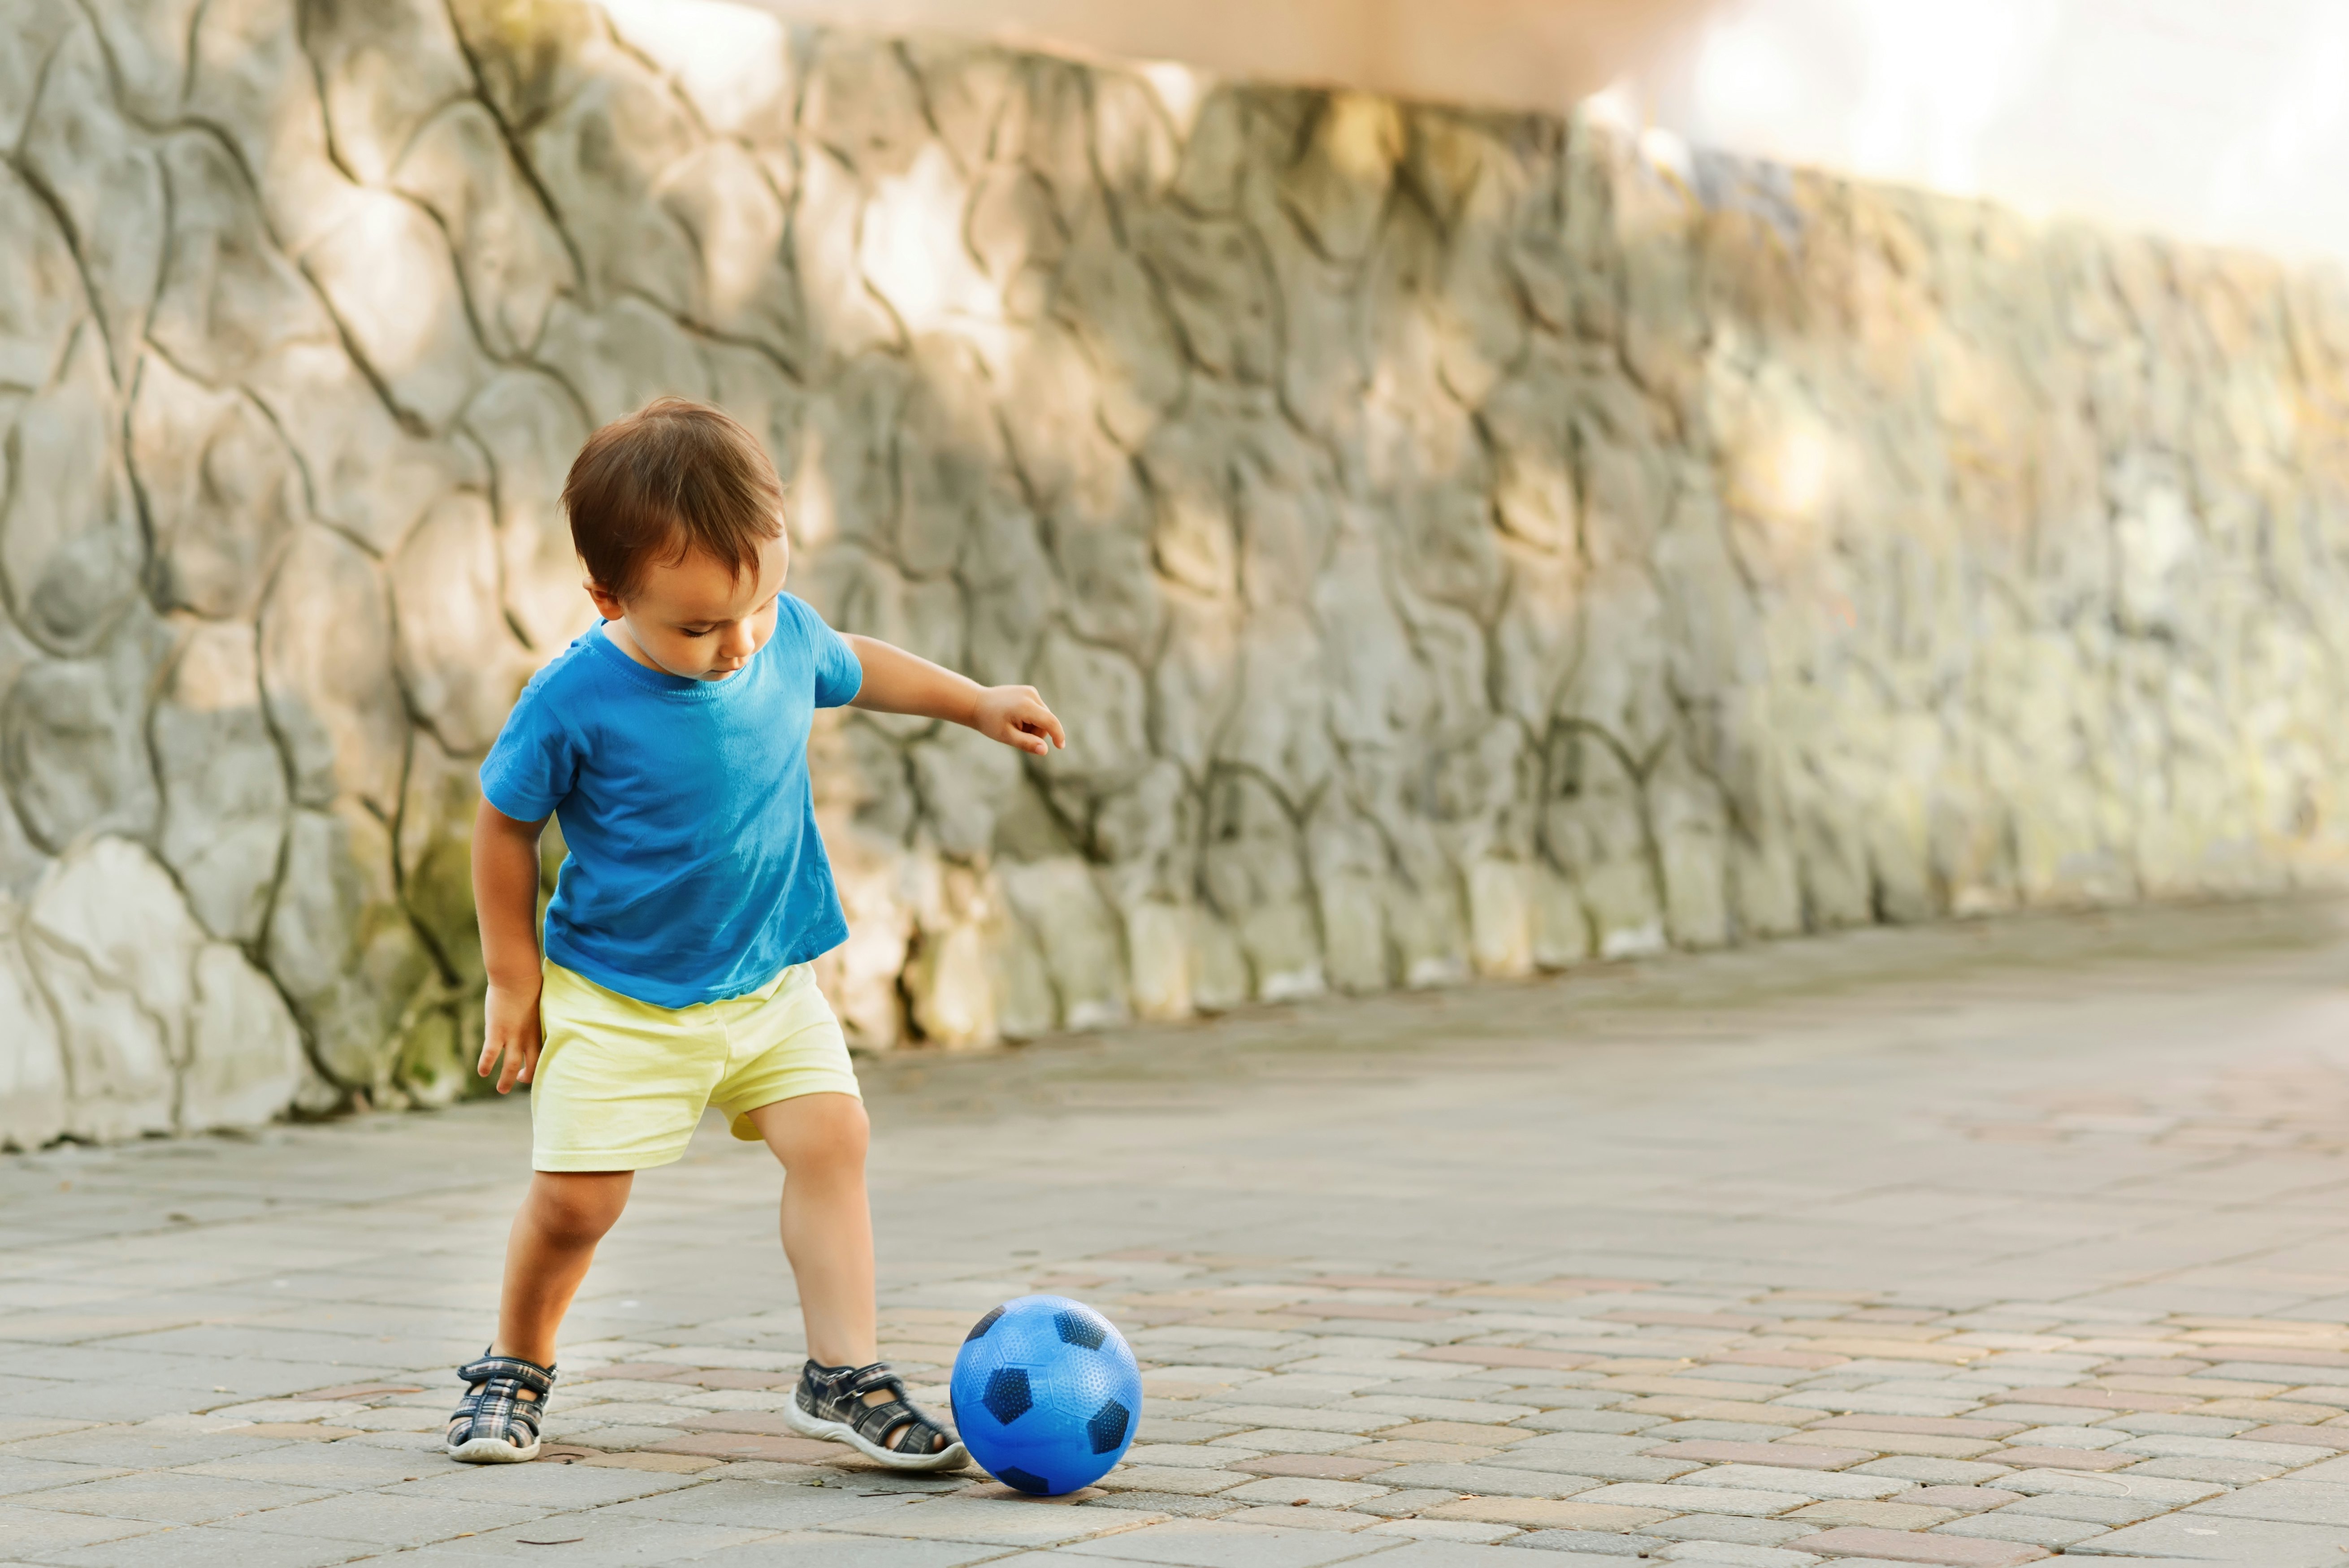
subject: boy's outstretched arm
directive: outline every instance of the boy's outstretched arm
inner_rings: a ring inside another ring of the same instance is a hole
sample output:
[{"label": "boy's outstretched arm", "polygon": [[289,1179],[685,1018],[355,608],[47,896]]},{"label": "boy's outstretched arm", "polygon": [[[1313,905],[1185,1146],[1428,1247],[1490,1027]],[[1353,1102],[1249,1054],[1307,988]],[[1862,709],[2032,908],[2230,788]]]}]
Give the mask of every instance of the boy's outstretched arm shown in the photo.
[{"label": "boy's outstretched arm", "polygon": [[472,842],[471,871],[487,981],[484,1042],[477,1070],[485,1078],[498,1068],[497,1089],[502,1095],[532,1079],[542,1046],[540,1010],[542,975],[537,929],[539,841],[546,819],[529,823],[504,816],[484,799],[479,807]]},{"label": "boy's outstretched arm", "polygon": [[986,686],[888,644],[857,634],[844,638],[863,666],[863,684],[852,706],[867,710],[936,717],[965,725],[999,742],[1040,756],[1066,744],[1064,727],[1030,686]]}]

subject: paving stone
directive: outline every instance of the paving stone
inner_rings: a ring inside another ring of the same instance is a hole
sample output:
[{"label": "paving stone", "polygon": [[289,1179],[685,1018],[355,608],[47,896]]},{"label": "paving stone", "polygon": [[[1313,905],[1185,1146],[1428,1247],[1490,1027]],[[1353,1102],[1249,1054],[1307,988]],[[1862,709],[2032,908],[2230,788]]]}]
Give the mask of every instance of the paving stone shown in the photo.
[{"label": "paving stone", "polygon": [[2009,1439],[2007,1446],[2013,1449],[2100,1449],[2126,1443],[2132,1434],[2118,1427],[2063,1426],[2029,1429]]},{"label": "paving stone", "polygon": [[[1814,1411],[1795,1407],[1795,1396],[1775,1402],[1696,1398],[1681,1395],[1643,1396],[1621,1401],[1620,1408],[1629,1411],[1681,1420],[1700,1418],[1745,1422],[1801,1425],[1801,1418]],[[1836,1407],[1831,1403],[1816,1407],[1821,1410]]]},{"label": "paving stone", "polygon": [[2005,1511],[2021,1516],[2041,1516],[2096,1523],[2111,1528],[2135,1523],[2172,1511],[2170,1505],[2158,1501],[2055,1493],[2013,1501],[2014,1493],[1996,1493],[2008,1501]]},{"label": "paving stone", "polygon": [[794,1483],[720,1480],[614,1505],[598,1511],[609,1517],[761,1529],[775,1532],[812,1529],[831,1522],[902,1508],[916,1500],[914,1494],[866,1496],[852,1491]]},{"label": "paving stone", "polygon": [[1527,1447],[1489,1452],[1478,1467],[1579,1475],[1599,1480],[1631,1481],[1667,1481],[1701,1468],[1692,1460],[1658,1458],[1576,1448],[1552,1450]]},{"label": "paving stone", "polygon": [[[1539,1407],[1506,1402],[1496,1398],[1478,1398],[1410,1396],[1392,1391],[1398,1386],[1391,1385],[1366,1389],[1346,1402],[1345,1408],[1368,1413],[1387,1413],[1412,1418],[1420,1424],[1454,1423],[1481,1433],[1495,1425],[1537,1414]],[[1251,1397],[1256,1397],[1264,1384],[1250,1385]]]},{"label": "paving stone", "polygon": [[2216,1482],[2232,1487],[2242,1487],[2282,1475],[2290,1467],[2279,1464],[2263,1464],[2240,1460],[2202,1458],[2177,1458],[2140,1461],[2126,1473]]},{"label": "paving stone", "polygon": [[1136,1527],[1134,1521],[1151,1522],[1152,1515],[1116,1514],[1035,1501],[1002,1501],[950,1497],[921,1499],[887,1513],[847,1516],[815,1527],[821,1532],[878,1535],[914,1540],[947,1540],[1009,1546],[1058,1545]]},{"label": "paving stone", "polygon": [[1325,1410],[1312,1408],[1262,1405],[1236,1405],[1220,1407],[1215,1411],[1216,1418],[1242,1427],[1345,1434],[1364,1434],[1395,1426],[1391,1417],[1380,1413]]},{"label": "paving stone", "polygon": [[2189,1511],[2171,1514],[2120,1528],[2067,1548],[2065,1555],[2220,1561],[2265,1568],[2303,1568],[2337,1560],[2349,1543],[2349,1532],[2334,1527],[2206,1515]]},{"label": "paving stone", "polygon": [[1278,1477],[1247,1482],[1231,1490],[1227,1496],[1257,1503],[1288,1505],[1301,1501],[1311,1506],[1342,1508],[1386,1495],[1392,1489],[1349,1481],[1299,1477]]},{"label": "paving stone", "polygon": [[1264,1526],[1235,1524],[1223,1520],[1179,1520],[1067,1545],[1065,1554],[1167,1564],[1171,1568],[1313,1568],[1365,1553],[1359,1537],[1344,1533],[1269,1529]]},{"label": "paving stone", "polygon": [[1785,1516],[1789,1521],[1805,1522],[1820,1530],[1833,1524],[1912,1531],[1924,1529],[1948,1522],[1957,1516],[1953,1510],[1909,1502],[1905,1492],[1901,1501],[1844,1500],[1816,1502]]},{"label": "paving stone", "polygon": [[1641,1556],[1643,1544],[1625,1536],[1579,1530],[1540,1530],[1516,1536],[1507,1542],[1510,1546],[1582,1554],[1598,1559],[1619,1560]]},{"label": "paving stone", "polygon": [[1236,1429],[1212,1440],[1216,1444],[1254,1452],[1350,1453],[1361,1449],[1367,1439],[1356,1433],[1299,1429]]},{"label": "paving stone", "polygon": [[1930,1485],[1900,1495],[1902,1502],[1913,1506],[1951,1509],[1962,1512],[1972,1512],[2015,1503],[2022,1494],[1985,1486],[1960,1485]]},{"label": "paving stone", "polygon": [[1145,1417],[1137,1425],[1137,1440],[1174,1444],[1213,1440],[1245,1431],[1246,1423],[1213,1421],[1193,1417],[1178,1418]]},{"label": "paving stone", "polygon": [[1993,1483],[2011,1471],[2008,1466],[1982,1462],[1897,1456],[1873,1460],[1853,1468],[1858,1473],[1897,1479],[1927,1485],[1971,1485]]},{"label": "paving stone", "polygon": [[2304,1480],[2322,1480],[2337,1483],[2349,1484],[2349,1460],[2335,1459],[2323,1461],[2302,1469],[2293,1479]]},{"label": "paving stone", "polygon": [[1413,1539],[1441,1540],[1484,1544],[1513,1540],[1524,1533],[1511,1526],[1460,1521],[1408,1518],[1381,1522],[1362,1533],[1371,1536],[1395,1535]]},{"label": "paving stone", "polygon": [[1661,1555],[1668,1562],[1720,1565],[1723,1568],[1804,1568],[1821,1560],[1811,1554],[1776,1548],[1721,1542],[1692,1542],[1667,1548]]},{"label": "paving stone", "polygon": [[1653,1457],[1712,1462],[1828,1470],[1837,1470],[1877,1457],[1872,1449],[1836,1449],[1767,1442],[1736,1442],[1695,1440],[1669,1443],[1645,1451]]},{"label": "paving stone", "polygon": [[1224,1517],[1236,1523],[1286,1529],[1301,1529],[1350,1532],[1366,1530],[1379,1521],[1376,1516],[1333,1508],[1259,1502],[1248,1504]]},{"label": "paving stone", "polygon": [[2296,1446],[2320,1447],[2335,1451],[2349,1449],[2349,1429],[2286,1424],[2255,1428],[2239,1432],[2239,1440],[2249,1442],[2269,1442]]},{"label": "paving stone", "polygon": [[2324,1481],[2288,1479],[2261,1482],[2193,1507],[2193,1513],[2343,1527],[2349,1530],[2349,1486]]},{"label": "paving stone", "polygon": [[1259,1475],[1310,1477],[1340,1480],[1358,1479],[1392,1467],[1377,1460],[1327,1455],[1285,1454],[1226,1461],[1226,1469]]},{"label": "paving stone", "polygon": [[1471,1464],[1491,1460],[1497,1453],[1511,1452],[1476,1445],[1410,1441],[1378,1441],[1349,1446],[1338,1451],[1344,1462],[1375,1463],[1383,1466],[1419,1462]]},{"label": "paving stone", "polygon": [[[1377,1551],[1376,1560],[1385,1568],[1526,1568],[1527,1560],[1510,1553],[1506,1544],[1496,1546],[1449,1541],[1418,1540],[1384,1547],[1381,1536],[1356,1536],[1355,1541],[1366,1551]],[[1571,1568],[1571,1563],[1560,1563],[1555,1559],[1537,1559],[1553,1563],[1553,1568]]]},{"label": "paving stone", "polygon": [[1658,1509],[1670,1512],[1709,1512],[1764,1516],[1785,1512],[1814,1500],[1794,1491],[1676,1483],[1663,1485],[1633,1483],[1606,1486],[1582,1495],[1580,1501],[1592,1504]]},{"label": "paving stone", "polygon": [[2167,1478],[2150,1477],[2129,1471],[2099,1474],[2054,1470],[2012,1471],[1998,1478],[1999,1487],[2032,1495],[2054,1492],[2161,1501],[2178,1507],[2225,1493],[2229,1490],[2219,1485]]},{"label": "paving stone", "polygon": [[314,1488],[152,1471],[136,1473],[40,1491],[17,1494],[12,1501],[24,1507],[140,1520],[176,1525],[206,1523],[266,1510],[281,1510],[328,1495]]},{"label": "paving stone", "polygon": [[2107,1388],[2070,1387],[2063,1388],[2036,1387],[2006,1394],[1992,1393],[1989,1399],[1993,1411],[2030,1411],[2033,1424],[2056,1424],[2043,1418],[2041,1411],[2082,1409],[2120,1411],[2177,1412],[2192,1408],[2199,1401],[2189,1397],[2140,1393]]},{"label": "paving stone", "polygon": [[0,1457],[0,1495],[16,1496],[128,1473],[124,1467],[74,1463],[11,1454]]},{"label": "paving stone", "polygon": [[272,1448],[238,1458],[181,1466],[179,1473],[290,1484],[322,1489],[336,1489],[390,1484],[446,1473],[449,1462],[436,1446],[430,1450],[403,1450],[345,1443]]},{"label": "paving stone", "polygon": [[1396,1491],[1355,1505],[1357,1511],[1391,1518],[1405,1516],[1456,1501],[1460,1494],[1447,1490],[1410,1488]]},{"label": "paving stone", "polygon": [[1116,1508],[1133,1511],[1160,1512],[1170,1516],[1212,1518],[1223,1517],[1249,1506],[1211,1495],[1198,1496],[1147,1490],[1126,1491],[1109,1491],[1101,1496],[1086,1500],[1081,1506]]},{"label": "paving stone", "polygon": [[1934,1528],[1937,1534],[2015,1542],[2054,1549],[2064,1547],[2106,1533],[2110,1527],[2096,1522],[2071,1521],[2041,1515],[2019,1514],[2002,1511],[1951,1522]]},{"label": "paving stone", "polygon": [[2261,1425],[2278,1422],[2297,1423],[2322,1423],[2340,1418],[2340,1408],[2322,1403],[2298,1403],[2282,1399],[2259,1400],[2214,1400],[2196,1409],[2195,1416],[2226,1418],[2241,1418]]},{"label": "paving stone", "polygon": [[1673,1424],[1667,1417],[1601,1408],[1578,1408],[1570,1407],[1547,1409],[1514,1423],[1519,1428],[1535,1430],[1598,1432],[1631,1434]]},{"label": "paving stone", "polygon": [[1379,1472],[1380,1484],[1395,1488],[1424,1488],[1447,1490],[1463,1493],[1541,1498],[1565,1498],[1603,1484],[1594,1477],[1478,1464],[1413,1463]]},{"label": "paving stone", "polygon": [[1492,1448],[1503,1447],[1522,1440],[1527,1435],[1524,1430],[1501,1425],[1471,1424],[1456,1420],[1422,1420],[1377,1429],[1372,1435],[1382,1440],[1441,1442],[1450,1444],[1470,1444]]},{"label": "paving stone", "polygon": [[[1006,1560],[1000,1546],[955,1542],[889,1541],[830,1533],[795,1532],[769,1536],[688,1559],[698,1568],[771,1568],[778,1563],[821,1563],[827,1568],[961,1568],[965,1564]],[[534,1562],[546,1554],[523,1553]]]},{"label": "paving stone", "polygon": [[1968,1440],[1999,1441],[2028,1429],[2024,1421],[1978,1418],[1943,1419],[1909,1417],[1849,1415],[1836,1417],[1817,1422],[1805,1429],[1810,1434],[1843,1431],[1932,1436]]},{"label": "paving stone", "polygon": [[1918,1534],[1856,1527],[1843,1527],[1791,1542],[1792,1549],[1837,1558],[1871,1557],[1897,1563],[1944,1565],[1948,1568],[2006,1568],[2049,1555],[2044,1549],[2026,1543],[1971,1540],[1939,1534]]},{"label": "paving stone", "polygon": [[2141,1436],[2157,1434],[2228,1438],[2250,1431],[2261,1423],[2242,1418],[2223,1418],[2197,1414],[2125,1414],[2105,1418],[2098,1423],[2099,1429]]},{"label": "paving stone", "polygon": [[2096,1449],[2064,1449],[2035,1446],[2022,1446],[1999,1449],[1993,1457],[2001,1462],[2018,1468],[2051,1468],[2093,1471],[2124,1469],[2140,1461],[2137,1455]]},{"label": "paving stone", "polygon": [[42,1561],[57,1568],[150,1568],[166,1562],[172,1568],[325,1568],[354,1560],[365,1549],[353,1542],[288,1535],[264,1536],[218,1525],[173,1528],[158,1534],[109,1542],[46,1554]]},{"label": "paving stone", "polygon": [[38,1555],[46,1552],[149,1534],[163,1527],[151,1522],[20,1507],[0,1502],[0,1539],[13,1554]]},{"label": "paving stone", "polygon": [[1879,1393],[1870,1389],[1839,1391],[1821,1389],[1799,1391],[1783,1396],[1771,1407],[1782,1412],[1806,1408],[1845,1414],[1926,1418],[1949,1418],[1971,1408],[1978,1402],[1974,1398]]},{"label": "paving stone", "polygon": [[357,1542],[380,1548],[411,1547],[449,1539],[463,1532],[486,1532],[533,1521],[553,1511],[527,1505],[395,1497],[379,1491],[353,1491],[230,1518],[222,1522],[238,1531]]},{"label": "paving stone", "polygon": [[1203,1496],[1218,1494],[1246,1483],[1249,1478],[1249,1472],[1185,1467],[1155,1465],[1121,1466],[1103,1480],[1102,1484],[1123,1490],[1151,1490],[1187,1495]]},{"label": "paving stone", "polygon": [[1856,1472],[1838,1472],[1725,1463],[1692,1472],[1674,1484],[1692,1488],[1723,1487],[1780,1491],[1823,1501],[1833,1499],[1880,1499],[1909,1490],[1909,1483],[1898,1479]]},{"label": "paving stone", "polygon": [[14,1449],[0,1457],[0,1487],[8,1486],[11,1463],[37,1454],[39,1460],[79,1464],[109,1469],[166,1469],[285,1448],[285,1439],[255,1434],[251,1427],[218,1433],[172,1431],[144,1425],[126,1428],[109,1427],[38,1439],[30,1447]]},{"label": "paving stone", "polygon": [[1641,1528],[1684,1509],[1675,1508],[1485,1496],[1463,1499],[1422,1509],[1422,1516],[1512,1524],[1525,1529],[1628,1530]]},{"label": "paving stone", "polygon": [[1641,1538],[1669,1541],[1712,1541],[1769,1546],[1780,1545],[1796,1537],[1816,1532],[1818,1526],[1789,1518],[1746,1517],[1723,1514],[1686,1514],[1640,1526]]}]

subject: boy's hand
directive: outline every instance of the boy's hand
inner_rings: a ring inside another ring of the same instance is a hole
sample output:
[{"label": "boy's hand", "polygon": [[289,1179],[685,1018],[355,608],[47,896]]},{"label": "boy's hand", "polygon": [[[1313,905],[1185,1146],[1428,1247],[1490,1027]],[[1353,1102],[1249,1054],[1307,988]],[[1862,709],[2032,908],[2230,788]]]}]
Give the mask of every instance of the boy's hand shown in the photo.
[{"label": "boy's hand", "polygon": [[1038,756],[1047,755],[1053,747],[1066,748],[1064,727],[1030,686],[1007,686],[983,689],[978,695],[969,726],[989,738]]},{"label": "boy's hand", "polygon": [[503,1066],[498,1069],[496,1088],[500,1094],[508,1094],[516,1083],[530,1084],[542,1049],[540,1006],[541,988],[533,976],[528,986],[489,985],[485,1000],[485,1039],[476,1072],[487,1078],[503,1057]]}]

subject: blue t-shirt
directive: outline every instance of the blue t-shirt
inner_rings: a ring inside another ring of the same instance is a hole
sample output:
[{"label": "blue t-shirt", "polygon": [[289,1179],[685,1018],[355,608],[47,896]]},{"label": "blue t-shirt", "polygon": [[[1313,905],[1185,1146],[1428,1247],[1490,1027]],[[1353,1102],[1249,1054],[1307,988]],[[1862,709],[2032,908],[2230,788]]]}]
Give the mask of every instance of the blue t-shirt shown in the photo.
[{"label": "blue t-shirt", "polygon": [[503,815],[528,822],[556,814],[568,850],[545,920],[545,955],[605,988],[661,1007],[678,1007],[738,996],[843,943],[848,931],[815,821],[806,754],[813,708],[848,704],[862,687],[862,667],[844,642],[802,600],[781,594],[774,633],[740,672],[716,683],[677,676],[637,664],[596,626],[575,640],[525,686],[480,771],[484,797]]}]

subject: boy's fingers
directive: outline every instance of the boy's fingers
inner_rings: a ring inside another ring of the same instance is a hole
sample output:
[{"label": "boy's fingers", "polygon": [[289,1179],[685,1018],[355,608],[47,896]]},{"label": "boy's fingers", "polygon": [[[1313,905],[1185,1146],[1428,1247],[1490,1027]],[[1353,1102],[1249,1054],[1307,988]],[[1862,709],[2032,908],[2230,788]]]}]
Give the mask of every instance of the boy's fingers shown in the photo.
[{"label": "boy's fingers", "polygon": [[1033,733],[1050,738],[1052,742],[1065,748],[1066,742],[1063,727],[1055,715],[1039,700],[1031,700],[1031,712],[1022,716],[1020,723]]}]

